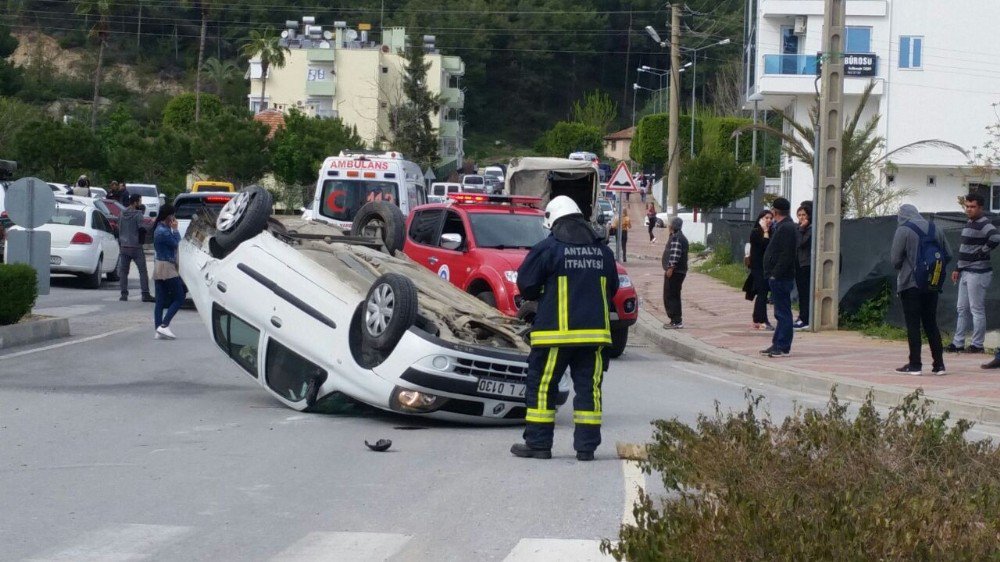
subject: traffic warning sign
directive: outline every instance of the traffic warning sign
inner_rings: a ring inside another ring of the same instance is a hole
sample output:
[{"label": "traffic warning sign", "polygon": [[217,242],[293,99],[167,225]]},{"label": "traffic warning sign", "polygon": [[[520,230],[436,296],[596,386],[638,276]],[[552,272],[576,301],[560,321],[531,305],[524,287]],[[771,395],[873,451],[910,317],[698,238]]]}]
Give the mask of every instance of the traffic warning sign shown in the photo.
[{"label": "traffic warning sign", "polygon": [[609,191],[624,192],[638,192],[638,188],[625,162],[621,161],[618,165],[611,177],[605,189]]}]

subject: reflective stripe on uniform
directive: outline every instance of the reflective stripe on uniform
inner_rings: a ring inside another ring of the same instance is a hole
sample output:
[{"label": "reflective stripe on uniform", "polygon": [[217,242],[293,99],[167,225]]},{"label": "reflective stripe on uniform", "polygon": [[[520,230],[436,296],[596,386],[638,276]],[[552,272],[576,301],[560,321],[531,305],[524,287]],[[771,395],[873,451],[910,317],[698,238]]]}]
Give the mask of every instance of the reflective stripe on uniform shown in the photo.
[{"label": "reflective stripe on uniform", "polygon": [[558,289],[557,293],[558,299],[558,330],[564,332],[569,329],[568,302],[568,278],[565,276],[558,276]]},{"label": "reflective stripe on uniform", "polygon": [[560,330],[532,331],[531,336],[531,346],[543,345],[594,344],[594,345],[611,344],[611,339],[610,330],[606,329],[581,329],[577,330]]},{"label": "reflective stripe on uniform", "polygon": [[[537,398],[538,411],[555,411],[553,410],[548,410],[548,406],[547,402],[548,396],[548,391],[555,368],[558,354],[558,348],[552,347],[549,351],[539,386]],[[554,414],[551,420],[543,420],[546,421],[554,421]]]},{"label": "reflective stripe on uniform", "polygon": [[593,425],[601,425],[602,412],[598,411],[574,411],[574,424]]},{"label": "reflective stripe on uniform", "polygon": [[533,423],[554,423],[555,419],[556,411],[552,410],[537,409],[529,408],[526,414],[525,421]]},{"label": "reflective stripe on uniform", "polygon": [[[595,354],[595,361],[593,377],[593,393],[594,411],[600,413],[602,410],[602,400],[601,383],[603,375],[603,370],[602,347],[597,347]],[[600,423],[599,417],[597,422]]]},{"label": "reflective stripe on uniform", "polygon": [[605,276],[601,276],[601,292],[603,303],[603,312],[605,323],[605,329],[610,331],[610,325],[609,308],[607,300],[607,290],[606,292],[607,279]]}]

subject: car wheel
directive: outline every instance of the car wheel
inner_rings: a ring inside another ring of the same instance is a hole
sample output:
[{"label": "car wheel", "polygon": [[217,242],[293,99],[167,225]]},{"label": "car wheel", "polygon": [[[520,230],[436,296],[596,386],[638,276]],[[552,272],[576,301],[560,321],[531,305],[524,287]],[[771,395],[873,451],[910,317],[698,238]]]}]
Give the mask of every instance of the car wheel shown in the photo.
[{"label": "car wheel", "polygon": [[407,329],[414,324],[417,314],[417,290],[412,281],[404,276],[396,273],[388,273],[377,278],[370,289],[365,301],[362,329],[363,342],[382,352],[387,353],[393,349]]},{"label": "car wheel", "polygon": [[611,331],[611,345],[606,348],[608,357],[613,358],[619,358],[623,353],[627,344],[628,336],[628,328],[618,328]]},{"label": "car wheel", "polygon": [[267,222],[272,213],[273,200],[269,192],[260,186],[250,186],[236,196],[230,199],[220,211],[216,223],[217,231],[214,238],[218,246],[225,251],[232,251],[241,243],[261,233],[267,226]]},{"label": "car wheel", "polygon": [[477,298],[490,306],[496,308],[496,299],[494,293],[491,291],[484,291],[475,295]]},{"label": "car wheel", "polygon": [[386,253],[393,255],[403,248],[405,236],[405,218],[398,206],[385,201],[371,201],[360,208],[352,223],[351,235],[377,238],[384,244]]},{"label": "car wheel", "polygon": [[100,255],[94,272],[85,276],[85,284],[87,288],[94,289],[99,289],[101,286],[103,274],[102,270],[103,264],[103,255]]},{"label": "car wheel", "polygon": [[662,219],[658,218],[657,217],[655,226],[658,228],[663,228],[665,227],[664,222]]},{"label": "car wheel", "polygon": [[537,311],[538,301],[523,301],[521,308],[518,309],[517,316],[520,320],[529,324],[533,324]]}]

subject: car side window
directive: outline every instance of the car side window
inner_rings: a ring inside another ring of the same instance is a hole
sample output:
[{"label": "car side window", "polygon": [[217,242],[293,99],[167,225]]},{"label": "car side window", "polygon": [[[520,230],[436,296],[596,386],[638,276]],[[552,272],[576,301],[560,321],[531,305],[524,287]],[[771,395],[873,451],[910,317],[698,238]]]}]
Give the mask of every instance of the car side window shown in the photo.
[{"label": "car side window", "polygon": [[268,339],[265,361],[265,378],[268,387],[280,396],[292,402],[296,402],[306,398],[309,382],[314,379],[318,379],[318,384],[322,384],[327,379],[327,372],[323,369],[273,339]]},{"label": "car side window", "polygon": [[[462,238],[462,245],[458,248],[460,250],[466,247],[468,238],[464,224],[461,217],[458,213],[452,211],[448,211],[444,223],[441,234],[459,234]],[[441,245],[440,237],[437,245]]]},{"label": "car side window", "polygon": [[431,246],[436,245],[438,231],[443,213],[442,209],[433,209],[431,210],[416,212],[410,226],[409,233],[409,237],[414,243]]},{"label": "car side window", "polygon": [[112,232],[111,228],[104,216],[100,211],[93,211],[92,218],[92,227],[95,229],[107,232]]},{"label": "car side window", "polygon": [[213,309],[213,335],[216,342],[223,351],[249,374],[258,377],[257,363],[260,332],[247,322],[233,315],[226,310],[216,305]]}]

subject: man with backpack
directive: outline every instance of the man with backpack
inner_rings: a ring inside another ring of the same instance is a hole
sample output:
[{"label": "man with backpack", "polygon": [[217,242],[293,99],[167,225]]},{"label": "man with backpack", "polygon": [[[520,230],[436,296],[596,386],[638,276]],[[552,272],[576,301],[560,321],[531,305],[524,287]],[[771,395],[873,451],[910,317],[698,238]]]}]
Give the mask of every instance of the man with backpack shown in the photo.
[{"label": "man with backpack", "polygon": [[928,340],[932,358],[932,375],[946,375],[941,337],[936,318],[938,299],[944,283],[946,266],[950,259],[950,252],[942,232],[921,216],[915,206],[905,203],[899,208],[898,225],[894,237],[890,256],[893,266],[897,271],[897,292],[901,300],[906,325],[909,350],[908,363],[897,369],[896,372],[918,376],[922,374],[921,347],[921,325]]}]

